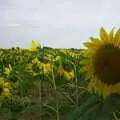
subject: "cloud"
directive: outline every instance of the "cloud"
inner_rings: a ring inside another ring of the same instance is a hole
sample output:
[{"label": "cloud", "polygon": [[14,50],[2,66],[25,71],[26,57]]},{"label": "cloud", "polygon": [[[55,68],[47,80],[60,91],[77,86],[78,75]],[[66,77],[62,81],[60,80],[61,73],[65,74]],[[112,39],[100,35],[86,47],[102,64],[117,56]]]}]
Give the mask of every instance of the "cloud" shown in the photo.
[{"label": "cloud", "polygon": [[86,0],[83,1],[81,0],[30,0],[3,0],[5,1],[0,1],[0,32],[1,32],[0,36],[1,42],[0,47],[7,47],[11,45],[15,45],[19,43],[22,47],[29,47],[29,43],[32,38],[41,42],[41,44],[50,46],[55,47],[62,47],[67,48],[71,47],[76,48],[81,48],[83,47],[82,42],[87,41],[88,41],[90,36],[99,35],[99,29],[101,26],[105,27],[108,32],[113,26],[118,27],[120,24],[119,18],[120,20],[119,13],[120,9],[119,4],[119,0],[114,0],[116,1],[110,0],[103,0],[99,1],[93,0],[90,1]]}]

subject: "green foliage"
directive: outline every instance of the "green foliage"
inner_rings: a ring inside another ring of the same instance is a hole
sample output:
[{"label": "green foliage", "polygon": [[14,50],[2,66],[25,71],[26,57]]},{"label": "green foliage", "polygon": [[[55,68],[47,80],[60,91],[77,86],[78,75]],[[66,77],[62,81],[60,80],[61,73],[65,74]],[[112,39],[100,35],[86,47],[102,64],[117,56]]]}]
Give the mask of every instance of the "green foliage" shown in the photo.
[{"label": "green foliage", "polygon": [[[0,49],[0,77],[11,84],[10,91],[10,96],[5,97],[5,99],[1,102],[0,111],[0,117],[9,116],[4,120],[11,120],[15,119],[18,120],[28,120],[33,117],[33,111],[34,113],[34,117],[33,119],[37,120],[41,119],[46,120],[51,120],[55,119],[60,120],[64,119],[65,120],[110,120],[113,116],[114,111],[118,116],[120,108],[120,97],[117,95],[112,95],[105,99],[101,97],[94,94],[89,93],[87,89],[87,83],[84,79],[84,74],[80,72],[81,66],[80,61],[84,58],[82,54],[82,50],[76,49],[53,49],[48,47],[38,48],[37,47],[37,51],[30,51],[26,49],[22,49],[17,47],[10,49]],[[69,72],[73,71],[74,73],[73,79],[69,79],[64,76],[64,72],[70,73]],[[11,65],[12,69],[8,74],[5,74],[5,69],[10,70],[9,65]],[[56,56],[59,56],[63,59],[56,60]],[[35,62],[33,65],[33,60],[37,58]],[[59,70],[62,65],[62,71]],[[50,69],[47,73],[46,71]],[[39,66],[42,65],[42,68]]]},{"label": "green foliage", "polygon": [[[120,109],[120,96],[118,95],[112,95],[107,98],[104,100],[103,98],[96,95],[90,94],[88,94],[86,98],[85,96],[85,99],[83,99],[84,102],[81,102],[81,103],[79,107],[74,110],[69,114],[68,115],[68,120],[109,120],[113,118],[113,112],[117,110],[118,109]],[[83,100],[81,99],[80,99],[80,101]]]}]

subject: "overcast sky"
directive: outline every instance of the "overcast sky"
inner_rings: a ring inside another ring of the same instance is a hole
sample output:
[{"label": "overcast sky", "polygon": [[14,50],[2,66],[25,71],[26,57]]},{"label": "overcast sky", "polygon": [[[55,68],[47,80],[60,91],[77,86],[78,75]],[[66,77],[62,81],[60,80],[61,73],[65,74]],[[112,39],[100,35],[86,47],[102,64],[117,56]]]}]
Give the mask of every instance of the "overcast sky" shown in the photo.
[{"label": "overcast sky", "polygon": [[114,26],[116,29],[120,27],[120,0],[0,0],[0,48],[7,48],[13,46],[19,46],[25,48],[29,48],[30,45],[30,41],[33,40],[40,42],[42,46],[49,46],[55,48],[83,48],[83,47],[82,43],[85,41],[89,41],[89,37],[92,36],[98,37],[99,33],[99,29],[102,25],[108,32]]}]

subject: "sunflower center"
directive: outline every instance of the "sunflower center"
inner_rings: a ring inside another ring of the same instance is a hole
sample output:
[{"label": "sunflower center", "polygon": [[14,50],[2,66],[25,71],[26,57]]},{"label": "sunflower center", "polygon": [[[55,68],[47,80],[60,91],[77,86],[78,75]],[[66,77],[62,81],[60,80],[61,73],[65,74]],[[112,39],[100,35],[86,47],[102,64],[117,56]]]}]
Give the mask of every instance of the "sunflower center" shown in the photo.
[{"label": "sunflower center", "polygon": [[110,84],[115,84],[119,82],[120,82],[120,48],[115,47],[112,45],[105,45],[103,46],[102,46],[97,50],[95,55],[94,58],[93,67],[95,74],[99,80],[100,80],[105,83]]}]

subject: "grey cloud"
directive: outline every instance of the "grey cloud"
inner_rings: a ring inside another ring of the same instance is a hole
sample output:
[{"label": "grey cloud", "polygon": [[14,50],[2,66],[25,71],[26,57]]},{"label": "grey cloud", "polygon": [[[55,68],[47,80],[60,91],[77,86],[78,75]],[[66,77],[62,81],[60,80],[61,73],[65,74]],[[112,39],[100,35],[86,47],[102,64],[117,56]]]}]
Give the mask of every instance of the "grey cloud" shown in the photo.
[{"label": "grey cloud", "polygon": [[43,45],[52,46],[50,47],[71,48],[83,48],[82,42],[87,41],[88,41],[90,36],[98,36],[99,34],[99,29],[101,26],[105,27],[108,32],[113,26],[119,27],[120,23],[119,19],[120,19],[119,15],[120,7],[119,8],[120,1],[118,0],[112,1],[114,0],[89,0],[91,1],[85,0],[31,0],[5,0],[0,2],[0,44],[1,42],[0,47],[8,47],[14,45],[19,45],[22,47],[29,47],[30,40],[34,39],[38,41]]}]

